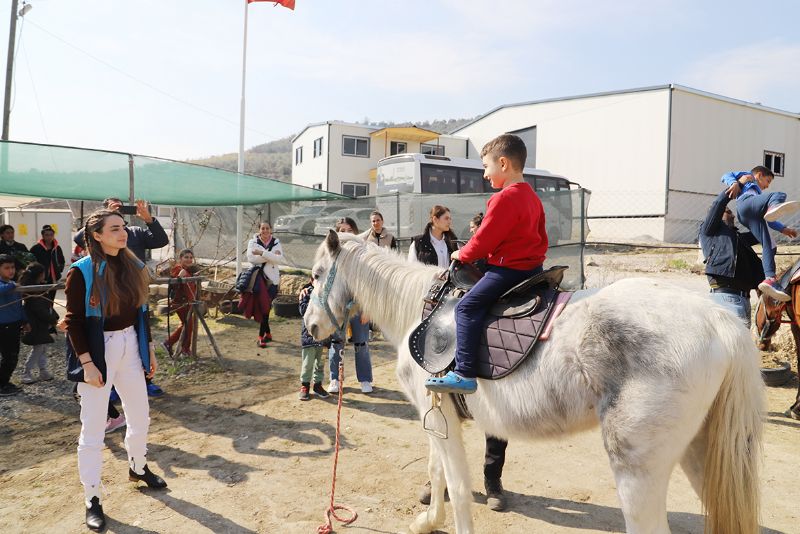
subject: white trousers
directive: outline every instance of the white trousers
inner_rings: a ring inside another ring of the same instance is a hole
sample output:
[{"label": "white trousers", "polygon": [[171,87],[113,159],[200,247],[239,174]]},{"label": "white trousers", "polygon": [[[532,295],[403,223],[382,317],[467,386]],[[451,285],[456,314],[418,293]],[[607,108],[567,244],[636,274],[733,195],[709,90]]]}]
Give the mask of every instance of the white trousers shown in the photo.
[{"label": "white trousers", "polygon": [[109,398],[112,385],[114,386],[121,400],[127,423],[127,429],[124,442],[131,468],[140,473],[145,464],[145,460],[150,419],[149,414],[149,405],[143,368],[138,349],[137,333],[132,326],[122,330],[105,332],[105,359],[107,367],[107,381],[101,389],[82,382],[77,385],[81,400],[81,432],[77,449],[80,480],[83,485],[87,502],[94,496],[101,497],[100,490],[102,459]]}]

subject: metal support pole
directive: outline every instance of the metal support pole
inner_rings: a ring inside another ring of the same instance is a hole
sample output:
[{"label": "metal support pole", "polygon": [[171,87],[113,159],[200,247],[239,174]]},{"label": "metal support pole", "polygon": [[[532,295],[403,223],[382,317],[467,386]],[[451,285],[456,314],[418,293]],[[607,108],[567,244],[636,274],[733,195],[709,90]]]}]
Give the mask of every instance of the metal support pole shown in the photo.
[{"label": "metal support pole", "polygon": [[11,95],[13,76],[13,67],[15,48],[16,29],[18,13],[18,0],[12,0],[11,5],[10,27],[5,87],[2,133],[1,139],[6,142],[9,138],[9,131]]},{"label": "metal support pole", "polygon": [[585,273],[584,258],[586,242],[585,241],[586,237],[585,232],[586,219],[585,206],[585,189],[581,187],[580,191],[581,195],[580,202],[580,256],[580,287],[585,289]]},{"label": "metal support pole", "polygon": [[134,182],[134,163],[133,156],[129,154],[128,156],[129,162],[129,204],[132,205],[135,203]]}]

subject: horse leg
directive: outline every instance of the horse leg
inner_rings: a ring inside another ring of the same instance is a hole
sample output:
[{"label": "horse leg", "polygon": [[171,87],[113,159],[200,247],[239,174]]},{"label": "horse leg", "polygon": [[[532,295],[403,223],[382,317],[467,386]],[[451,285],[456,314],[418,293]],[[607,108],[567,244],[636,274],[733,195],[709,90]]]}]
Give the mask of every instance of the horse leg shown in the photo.
[{"label": "horse leg", "polygon": [[[790,325],[795,347],[796,357],[798,365],[798,369],[800,369],[800,327],[796,322],[797,317],[795,314]],[[800,386],[799,386],[795,402],[789,409],[787,413],[789,416],[795,419],[800,419]]]},{"label": "horse leg", "polygon": [[702,500],[703,494],[705,463],[706,452],[708,444],[707,435],[708,430],[705,425],[688,446],[680,462],[682,468],[698,497]]},{"label": "horse leg", "polygon": [[410,531],[414,534],[425,534],[436,530],[444,524],[445,518],[445,513],[444,496],[446,485],[443,462],[438,453],[438,449],[434,444],[434,440],[440,439],[429,435],[429,460],[428,465],[429,479],[431,483],[431,497],[429,505],[425,512],[419,514],[415,520],[410,526]]},{"label": "horse leg", "polygon": [[[429,466],[432,486],[431,503],[429,510],[417,517],[411,528],[412,532],[431,532],[423,528],[430,528],[429,516],[433,520],[443,520],[443,514],[439,516],[436,507],[444,505],[444,482],[447,488],[454,516],[455,530],[456,534],[473,534],[474,530],[471,513],[472,491],[462,433],[462,427],[453,402],[446,395],[442,400],[441,409],[447,422],[448,432],[447,439],[430,437],[432,470]],[[439,458],[439,463],[443,468],[444,480],[442,482],[442,474],[437,471],[435,458]],[[422,527],[422,530],[414,530],[415,527]]]}]

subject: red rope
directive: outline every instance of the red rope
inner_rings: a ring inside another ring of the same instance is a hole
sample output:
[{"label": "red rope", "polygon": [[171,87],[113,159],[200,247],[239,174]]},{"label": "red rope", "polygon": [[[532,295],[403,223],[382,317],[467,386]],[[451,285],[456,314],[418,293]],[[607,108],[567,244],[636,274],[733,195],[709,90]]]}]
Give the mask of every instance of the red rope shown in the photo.
[{"label": "red rope", "polygon": [[[336,430],[332,483],[329,506],[325,511],[325,523],[319,526],[317,530],[317,534],[331,534],[333,531],[332,518],[345,525],[349,525],[357,519],[358,515],[356,511],[344,505],[337,505],[334,498],[335,494],[337,468],[340,445],[340,425],[344,383],[343,362],[343,358],[339,361],[338,372],[338,379],[339,385]],[[344,510],[350,513],[351,518],[342,518],[337,515],[336,510]]]}]

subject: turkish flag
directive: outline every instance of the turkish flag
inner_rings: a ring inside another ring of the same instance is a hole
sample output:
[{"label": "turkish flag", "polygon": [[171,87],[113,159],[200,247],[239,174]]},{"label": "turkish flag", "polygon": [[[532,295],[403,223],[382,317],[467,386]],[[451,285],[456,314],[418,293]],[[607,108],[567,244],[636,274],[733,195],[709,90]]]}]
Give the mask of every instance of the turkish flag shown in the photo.
[{"label": "turkish flag", "polygon": [[295,5],[295,0],[247,0],[248,4],[256,2],[264,2],[268,1],[273,3],[277,5],[279,4],[294,11]]}]

